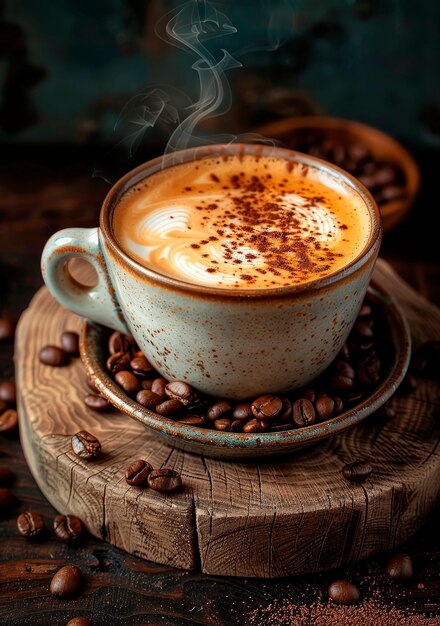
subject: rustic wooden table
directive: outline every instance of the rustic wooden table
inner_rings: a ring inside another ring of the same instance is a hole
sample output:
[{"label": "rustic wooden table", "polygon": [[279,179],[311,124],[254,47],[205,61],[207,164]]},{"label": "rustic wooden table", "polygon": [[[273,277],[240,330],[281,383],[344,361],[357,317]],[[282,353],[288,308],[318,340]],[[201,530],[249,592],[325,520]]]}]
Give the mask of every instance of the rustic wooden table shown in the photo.
[{"label": "rustic wooden table", "polygon": [[[343,570],[318,575],[268,581],[250,579],[211,577],[194,572],[181,571],[140,560],[91,537],[86,538],[77,548],[71,548],[51,538],[39,543],[26,543],[16,530],[15,521],[18,512],[31,509],[39,511],[49,526],[55,513],[38,489],[25,463],[17,434],[0,435],[0,463],[9,465],[18,477],[12,489],[18,500],[13,516],[5,517],[0,510],[0,623],[19,626],[27,624],[62,625],[75,615],[87,615],[95,624],[161,624],[173,626],[204,624],[213,626],[291,624],[276,612],[270,617],[267,608],[283,601],[293,604],[310,605],[322,592],[324,600],[327,584],[336,578],[347,576],[360,584],[364,597],[376,596],[385,610],[391,606],[427,617],[426,624],[440,623],[440,512],[435,512],[428,523],[405,546],[414,558],[416,571],[413,580],[406,584],[391,584],[383,578],[384,556]],[[39,270],[39,257],[44,243],[51,233],[63,227],[96,225],[100,204],[108,186],[90,175],[94,159],[93,150],[35,149],[3,151],[0,185],[0,312],[18,317],[42,282]],[[436,177],[440,162],[439,155],[428,153],[417,154],[423,176],[423,190],[417,205],[404,223],[386,236],[381,253],[408,282],[434,303],[440,305],[440,264],[438,250],[438,234],[432,224],[438,184]],[[78,565],[86,575],[84,592],[76,599],[65,602],[54,598],[49,594],[49,582],[54,571],[66,562]],[[7,343],[0,346],[0,380],[13,377],[13,345]]]}]

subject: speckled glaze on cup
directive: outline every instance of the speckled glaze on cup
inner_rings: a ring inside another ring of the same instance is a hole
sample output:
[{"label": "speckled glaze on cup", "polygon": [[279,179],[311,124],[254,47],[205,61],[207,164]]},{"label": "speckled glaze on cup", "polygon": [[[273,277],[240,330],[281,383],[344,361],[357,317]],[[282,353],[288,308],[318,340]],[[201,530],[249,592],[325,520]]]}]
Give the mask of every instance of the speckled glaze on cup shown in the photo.
[{"label": "speckled glaze on cup", "polygon": [[[334,358],[351,330],[366,292],[380,246],[382,231],[379,211],[372,197],[358,181],[338,168],[318,159],[288,150],[253,144],[231,144],[189,149],[153,160],[128,173],[116,183],[105,198],[101,212],[99,229],[66,229],[53,235],[43,250],[42,267],[44,279],[50,291],[61,304],[76,313],[112,328],[130,333],[156,369],[166,378],[186,381],[205,393],[237,399],[246,399],[266,391],[281,393],[305,385],[322,372]],[[241,154],[272,156],[319,168],[351,188],[364,202],[371,219],[371,228],[366,246],[356,258],[341,270],[308,284],[266,289],[227,289],[190,284],[158,273],[137,263],[119,246],[112,231],[112,215],[119,198],[129,189],[161,168],[212,156]],[[75,256],[88,260],[98,272],[99,284],[91,289],[81,286],[69,273],[66,261]]]}]

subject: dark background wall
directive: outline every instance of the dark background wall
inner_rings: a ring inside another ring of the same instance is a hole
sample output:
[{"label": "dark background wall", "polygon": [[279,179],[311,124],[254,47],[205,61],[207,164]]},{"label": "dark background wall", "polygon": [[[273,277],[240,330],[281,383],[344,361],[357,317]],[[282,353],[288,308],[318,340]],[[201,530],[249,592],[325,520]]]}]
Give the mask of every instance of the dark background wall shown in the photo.
[{"label": "dark background wall", "polygon": [[[245,131],[277,117],[320,112],[361,120],[384,129],[412,145],[438,145],[440,138],[439,44],[440,4],[437,0],[268,0],[260,5],[257,0],[227,0],[216,3],[239,31],[225,38],[225,46],[232,53],[244,47],[255,46],[261,50],[239,55],[242,67],[229,72],[233,95],[231,112],[208,125],[222,130]],[[143,92],[150,85],[164,82],[184,90],[193,100],[197,95],[198,83],[190,55],[162,41],[153,31],[157,20],[178,4],[170,0],[3,0],[0,11],[0,138],[1,142],[112,142],[114,125],[122,108],[135,95]],[[277,50],[267,50],[278,42],[282,43]]]}]

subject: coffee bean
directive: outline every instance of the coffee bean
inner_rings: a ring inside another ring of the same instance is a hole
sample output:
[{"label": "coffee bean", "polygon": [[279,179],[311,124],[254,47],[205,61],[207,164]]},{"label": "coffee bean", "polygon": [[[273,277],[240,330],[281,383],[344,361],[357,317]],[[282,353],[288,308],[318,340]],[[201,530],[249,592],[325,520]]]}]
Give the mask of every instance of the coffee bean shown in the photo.
[{"label": "coffee bean", "polygon": [[266,394],[261,396],[252,402],[251,409],[254,416],[258,419],[275,419],[280,415],[283,409],[283,403],[280,397],[270,394]]},{"label": "coffee bean", "polygon": [[230,427],[230,431],[233,432],[241,432],[243,428],[243,420],[238,419],[234,419],[236,420],[233,420]]},{"label": "coffee bean", "polygon": [[351,345],[359,350],[367,350],[371,348],[374,344],[374,332],[370,324],[364,321],[357,321],[354,326],[350,334],[349,339]]},{"label": "coffee bean", "polygon": [[360,364],[356,371],[356,375],[359,382],[363,385],[371,385],[377,383],[380,377],[380,370],[381,364],[380,360],[377,356],[373,354],[361,360]]},{"label": "coffee bean", "polygon": [[115,382],[122,387],[127,394],[131,396],[136,394],[141,388],[139,381],[132,373],[126,370],[118,371],[115,375]]},{"label": "coffee bean", "polygon": [[332,416],[335,404],[334,400],[328,396],[322,396],[316,400],[314,406],[317,416],[319,420],[328,420]]},{"label": "coffee bean", "polygon": [[335,603],[344,605],[353,604],[357,603],[360,599],[360,592],[358,588],[353,584],[345,580],[338,580],[331,583],[328,589],[329,597]]},{"label": "coffee bean", "polygon": [[362,305],[358,315],[358,319],[359,318],[371,317],[373,312],[371,306],[367,303],[364,302]]},{"label": "coffee bean", "polygon": [[34,511],[29,511],[19,515],[17,519],[17,528],[20,534],[25,537],[29,539],[36,539],[40,538],[44,535],[45,529],[44,521],[40,514]]},{"label": "coffee bean", "polygon": [[316,394],[315,390],[311,388],[307,388],[302,390],[297,394],[296,399],[306,399],[313,403],[314,402],[316,398]]},{"label": "coffee bean", "polygon": [[54,518],[53,525],[54,533],[59,540],[65,543],[74,543],[78,541],[83,534],[84,528],[82,521],[76,515],[58,515]]},{"label": "coffee bean", "polygon": [[333,397],[334,404],[333,413],[335,417],[341,413],[342,413],[344,407],[342,399],[338,397]]},{"label": "coffee bean", "polygon": [[86,617],[82,616],[78,616],[73,618],[67,622],[66,626],[93,626],[91,620]]},{"label": "coffee bean", "polygon": [[351,364],[344,360],[335,360],[331,365],[328,371],[330,375],[336,376],[340,376],[347,377],[353,379],[355,378],[355,371]]},{"label": "coffee bean", "polygon": [[364,393],[362,390],[358,389],[354,389],[349,393],[345,393],[344,396],[344,402],[347,403],[352,404],[356,403],[364,397]]},{"label": "coffee bean", "polygon": [[233,420],[252,420],[253,416],[251,408],[251,403],[243,402],[245,403],[238,403],[233,410],[232,414]]},{"label": "coffee bean", "polygon": [[255,418],[243,424],[242,429],[244,433],[259,433],[264,432],[264,428],[262,424],[261,425],[261,420]]},{"label": "coffee bean", "polygon": [[361,460],[345,465],[342,469],[342,473],[344,477],[351,482],[355,482],[356,483],[365,481],[371,475],[372,471],[372,467],[368,461]]},{"label": "coffee bean", "polygon": [[218,419],[223,418],[229,415],[233,409],[233,405],[229,401],[225,400],[222,400],[215,403],[208,408],[206,415],[209,420],[213,422]]},{"label": "coffee bean", "polygon": [[174,400],[178,400],[185,406],[191,406],[194,402],[196,398],[195,392],[191,386],[186,383],[182,381],[174,381],[167,384],[165,388],[165,392],[168,397]]},{"label": "coffee bean", "polygon": [[4,400],[0,400],[0,414],[4,412],[8,407],[8,405]]},{"label": "coffee bean", "polygon": [[184,407],[180,401],[174,399],[170,399],[164,401],[160,404],[156,406],[155,411],[159,414],[168,417],[175,416],[181,413]]},{"label": "coffee bean", "polygon": [[4,401],[9,405],[16,405],[16,389],[15,382],[11,381],[2,381],[0,384],[0,400]]},{"label": "coffee bean", "polygon": [[140,379],[141,388],[144,390],[148,390],[151,391],[153,383],[153,379]]},{"label": "coffee bean", "polygon": [[179,418],[179,423],[187,424],[188,425],[200,427],[204,427],[207,423],[207,421],[206,417],[202,415],[191,414],[183,417],[184,418]]},{"label": "coffee bean", "polygon": [[337,359],[350,361],[350,349],[347,342],[345,342],[337,356]]},{"label": "coffee bean", "polygon": [[153,470],[148,477],[148,483],[151,489],[164,493],[170,493],[179,490],[182,486],[182,481],[179,473],[173,469],[167,468],[160,468],[162,469]]},{"label": "coffee bean", "polygon": [[306,399],[297,399],[293,404],[293,421],[296,426],[301,427],[310,425],[315,422],[316,415],[313,403]]},{"label": "coffee bean", "polygon": [[293,429],[294,428],[294,424],[290,422],[288,423],[278,423],[276,424],[272,423],[269,427],[270,432],[281,432]]},{"label": "coffee bean", "polygon": [[111,356],[120,352],[125,353],[129,353],[131,354],[134,350],[135,346],[133,338],[118,331],[114,331],[110,337],[108,343],[108,348]]},{"label": "coffee bean", "polygon": [[154,374],[156,369],[152,366],[149,362],[144,355],[133,358],[130,362],[130,366],[136,376],[143,377],[145,378]]},{"label": "coffee bean", "polygon": [[84,403],[90,408],[95,411],[99,412],[107,410],[111,407],[110,403],[107,399],[100,395],[90,394],[84,397]]},{"label": "coffee bean", "polygon": [[337,375],[330,378],[327,384],[328,392],[331,394],[345,394],[351,391],[354,386],[354,382],[352,378],[345,376]]},{"label": "coffee bean", "polygon": [[280,396],[282,401],[282,409],[278,416],[276,418],[278,422],[283,422],[285,423],[291,420],[292,416],[292,404],[290,400],[286,397],[284,396]]},{"label": "coffee bean", "polygon": [[0,432],[5,433],[11,432],[17,428],[18,422],[18,414],[16,410],[12,409],[7,409],[0,414]]},{"label": "coffee bean", "polygon": [[381,205],[398,199],[405,195],[405,187],[398,185],[392,184],[394,185],[388,185],[382,188],[377,198],[377,202]]},{"label": "coffee bean", "polygon": [[128,467],[125,473],[125,477],[126,481],[129,485],[142,487],[147,485],[149,475],[153,469],[151,465],[144,460],[141,459],[137,460]]},{"label": "coffee bean", "polygon": [[232,419],[224,418],[219,418],[213,421],[213,423],[216,430],[221,431],[229,431],[233,422],[233,420]]},{"label": "coffee bean", "polygon": [[73,452],[82,459],[87,460],[92,460],[97,458],[101,452],[101,446],[99,440],[94,435],[84,430],[72,435],[71,442]]},{"label": "coffee bean", "polygon": [[4,515],[10,512],[14,505],[15,499],[12,493],[8,488],[4,487],[0,487],[0,515]]},{"label": "coffee bean", "polygon": [[120,351],[112,354],[107,360],[106,365],[107,369],[111,374],[115,374],[121,371],[126,371],[130,365],[131,357],[129,353]]},{"label": "coffee bean", "polygon": [[68,362],[68,358],[66,352],[61,348],[57,346],[51,345],[47,345],[40,350],[39,355],[39,359],[42,364],[48,365],[54,367],[60,367],[64,366]]},{"label": "coffee bean", "polygon": [[78,333],[71,331],[64,331],[61,336],[61,346],[64,351],[68,354],[74,357],[79,357],[79,337]]},{"label": "coffee bean", "polygon": [[405,553],[401,552],[390,556],[387,562],[386,569],[387,576],[391,579],[399,581],[404,580],[410,580],[413,576],[413,563],[411,557]]},{"label": "coffee bean", "polygon": [[389,419],[393,419],[395,417],[396,413],[392,405],[388,402],[389,403],[386,403],[381,407],[374,413],[374,417],[376,417],[384,421]]},{"label": "coffee bean", "polygon": [[93,380],[89,374],[86,379],[86,383],[89,388],[93,393],[98,394],[100,393]]},{"label": "coffee bean", "polygon": [[168,383],[167,379],[161,378],[157,378],[152,381],[151,391],[152,391],[160,396],[164,397],[166,396],[165,389]]},{"label": "coffee bean", "polygon": [[0,341],[7,341],[13,339],[15,331],[15,322],[11,318],[7,317],[0,317]]},{"label": "coffee bean", "polygon": [[9,486],[13,483],[15,479],[15,475],[10,468],[4,465],[0,465],[0,487],[7,487]]},{"label": "coffee bean", "polygon": [[137,393],[136,397],[136,401],[144,407],[150,410],[155,409],[155,407],[163,402],[165,399],[152,391],[145,389],[143,389]]},{"label": "coffee bean", "polygon": [[50,591],[52,595],[61,598],[68,598],[77,595],[82,585],[83,579],[82,574],[79,568],[73,565],[67,565],[58,570],[53,577],[50,584]]}]

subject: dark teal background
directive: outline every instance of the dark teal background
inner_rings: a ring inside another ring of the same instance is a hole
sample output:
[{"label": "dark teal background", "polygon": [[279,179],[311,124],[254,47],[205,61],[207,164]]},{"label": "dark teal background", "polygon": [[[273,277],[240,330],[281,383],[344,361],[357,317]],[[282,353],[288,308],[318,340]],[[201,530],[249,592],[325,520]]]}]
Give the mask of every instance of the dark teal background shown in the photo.
[{"label": "dark teal background", "polygon": [[[233,95],[231,112],[207,125],[222,131],[246,131],[265,121],[288,115],[319,112],[361,120],[381,128],[414,145],[438,145],[440,134],[439,46],[440,4],[437,0],[320,0],[265,1],[265,7],[272,10],[272,30],[268,33],[268,12],[256,1],[234,0],[215,4],[225,12],[238,31],[221,42],[231,53],[245,46],[270,47],[277,38],[284,42],[277,51],[255,51],[240,57],[243,67],[229,72]],[[154,33],[154,26],[159,17],[177,5],[170,0],[4,0],[0,16],[0,83],[1,87],[0,138],[3,142],[113,142],[113,125],[124,104],[150,85],[164,82],[184,90],[194,99],[197,95],[197,78],[190,55],[161,41]]]}]

